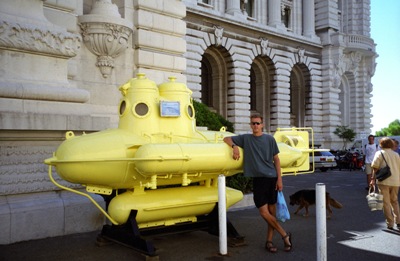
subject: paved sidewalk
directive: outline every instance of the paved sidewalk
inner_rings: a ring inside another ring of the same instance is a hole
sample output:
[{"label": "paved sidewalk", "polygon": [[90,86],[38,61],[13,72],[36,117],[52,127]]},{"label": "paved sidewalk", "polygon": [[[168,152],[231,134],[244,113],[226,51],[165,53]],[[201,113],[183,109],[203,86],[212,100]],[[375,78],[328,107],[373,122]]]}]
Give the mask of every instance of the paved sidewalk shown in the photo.
[{"label": "paved sidewalk", "polygon": [[[383,260],[387,261],[400,260],[400,231],[391,231],[386,229],[382,211],[371,212],[367,205],[364,174],[359,171],[348,172],[337,170],[324,173],[318,172],[308,175],[284,177],[284,193],[287,200],[291,194],[300,189],[307,188],[314,188],[316,183],[324,183],[333,198],[339,201],[344,205],[343,209],[333,209],[333,217],[327,221],[327,259],[331,261],[354,260]],[[243,260],[308,260],[316,260],[316,232],[315,207],[311,207],[309,217],[292,214],[291,219],[283,224],[284,228],[293,234],[293,251],[289,253],[284,252],[282,240],[277,234],[274,239],[274,243],[278,246],[278,253],[274,254],[269,253],[264,249],[265,237],[267,225],[260,217],[256,208],[248,207],[240,210],[228,212],[228,217],[240,234],[245,236],[245,246],[228,248],[228,256],[219,256],[219,241],[217,237],[201,231],[163,236],[157,236],[152,238],[154,244],[157,249],[158,258],[162,261],[191,260],[216,260],[236,261]],[[25,260],[85,260],[89,261],[114,260],[146,260],[145,257],[129,248],[116,244],[112,244],[100,247],[95,245],[98,232],[87,233],[18,243],[0,246],[0,260],[10,260],[14,261]],[[289,206],[290,213],[294,213],[295,207]]]}]

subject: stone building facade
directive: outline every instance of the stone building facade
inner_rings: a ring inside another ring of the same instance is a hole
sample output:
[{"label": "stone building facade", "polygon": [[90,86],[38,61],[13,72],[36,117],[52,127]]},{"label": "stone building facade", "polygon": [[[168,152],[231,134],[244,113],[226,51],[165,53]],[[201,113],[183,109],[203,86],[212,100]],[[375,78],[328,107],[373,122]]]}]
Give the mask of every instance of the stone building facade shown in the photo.
[{"label": "stone building facade", "polygon": [[[332,133],[337,125],[347,125],[360,134],[371,131],[371,78],[374,74],[376,53],[374,41],[370,37],[370,0],[361,0],[133,0],[1,0],[0,5],[0,221],[0,245],[21,241],[100,229],[105,217],[86,199],[67,192],[60,192],[49,180],[47,166],[42,163],[44,159],[49,158],[65,137],[65,132],[71,130],[77,133],[90,132],[116,127],[118,123],[119,86],[141,72],[158,84],[166,82],[169,76],[176,76],[178,81],[186,83],[193,92],[194,97],[233,122],[237,133],[248,132],[248,116],[256,111],[266,117],[266,131],[273,132],[280,127],[313,127],[315,143],[321,143],[326,148],[341,148],[340,140]],[[57,179],[61,184],[76,188],[80,187]],[[104,205],[102,198],[98,196],[95,200]]]}]

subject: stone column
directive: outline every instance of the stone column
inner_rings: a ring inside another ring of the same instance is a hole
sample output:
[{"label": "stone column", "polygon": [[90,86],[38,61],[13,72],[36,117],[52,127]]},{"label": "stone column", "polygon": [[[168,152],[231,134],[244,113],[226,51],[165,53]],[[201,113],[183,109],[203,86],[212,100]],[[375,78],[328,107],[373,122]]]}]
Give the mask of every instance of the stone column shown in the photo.
[{"label": "stone column", "polygon": [[315,36],[315,17],[314,0],[303,0],[303,35],[306,36],[311,37]]},{"label": "stone column", "polygon": [[253,4],[255,4],[255,14],[254,18],[261,24],[266,25],[267,23],[267,2],[265,1],[257,1]]},{"label": "stone column", "polygon": [[274,27],[280,27],[282,26],[281,15],[281,1],[279,0],[269,0],[268,3],[268,25]]},{"label": "stone column", "polygon": [[226,5],[226,13],[227,13],[231,15],[242,15],[242,13],[240,9],[240,0],[227,0]]}]

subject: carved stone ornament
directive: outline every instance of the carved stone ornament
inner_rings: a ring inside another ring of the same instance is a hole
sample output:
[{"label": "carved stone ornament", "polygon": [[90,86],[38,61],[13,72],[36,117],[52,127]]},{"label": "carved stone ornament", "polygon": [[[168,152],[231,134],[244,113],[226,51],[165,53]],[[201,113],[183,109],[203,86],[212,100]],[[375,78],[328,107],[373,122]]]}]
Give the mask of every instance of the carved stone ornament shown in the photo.
[{"label": "carved stone ornament", "polygon": [[304,63],[305,61],[305,49],[300,47],[298,47],[297,52],[297,53],[299,60],[300,63]]},{"label": "carved stone ornament", "polygon": [[133,31],[132,29],[133,25],[127,20],[122,18],[118,12],[118,7],[109,0],[100,0],[96,1],[90,14],[81,16],[79,17],[80,27],[82,31],[83,40],[87,48],[98,57],[96,65],[100,70],[104,78],[108,77],[114,67],[114,58],[118,56],[128,48],[128,40]]},{"label": "carved stone ornament", "polygon": [[[15,15],[2,13],[0,9],[0,49],[13,50],[32,53],[39,53],[59,57],[66,57],[68,58],[76,56],[80,48],[80,43],[81,39],[80,35],[67,32],[66,29],[56,26],[50,23],[44,18],[41,20],[30,20],[26,18],[21,13],[17,20]],[[40,8],[33,9],[38,13],[43,10]]]},{"label": "carved stone ornament", "polygon": [[219,26],[214,26],[215,44],[216,46],[220,46],[222,44],[222,40],[224,28]]},{"label": "carved stone ornament", "polygon": [[[2,163],[0,167],[0,196],[12,195],[36,192],[54,191],[54,186],[48,177],[48,169],[44,163],[43,165],[43,159],[51,155],[55,150],[54,146],[13,146],[9,145],[7,146],[0,146],[0,158],[2,159]],[[54,178],[65,186],[77,188],[81,186],[75,184],[71,186],[71,184],[62,180],[58,175],[54,175]]]},{"label": "carved stone ornament", "polygon": [[264,38],[261,38],[260,42],[261,50],[261,55],[263,56],[267,56],[267,50],[269,42],[269,40]]}]

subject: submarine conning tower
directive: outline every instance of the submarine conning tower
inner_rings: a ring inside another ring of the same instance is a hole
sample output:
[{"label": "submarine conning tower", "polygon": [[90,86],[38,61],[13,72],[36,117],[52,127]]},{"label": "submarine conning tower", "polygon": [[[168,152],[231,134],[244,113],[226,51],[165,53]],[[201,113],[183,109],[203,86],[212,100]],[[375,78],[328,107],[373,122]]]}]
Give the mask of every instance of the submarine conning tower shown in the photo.
[{"label": "submarine conning tower", "polygon": [[200,135],[196,132],[195,113],[192,101],[192,92],[185,84],[176,82],[176,77],[169,77],[169,82],[163,83],[157,87],[156,83],[146,78],[144,73],[138,73],[137,78],[133,78],[119,88],[123,97],[122,98],[119,105],[119,113],[120,119],[118,128],[130,131],[133,134],[147,138],[150,143],[163,143],[186,142],[198,136],[199,140],[203,140]]}]

